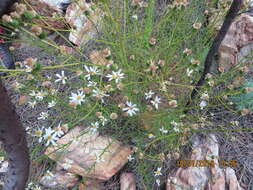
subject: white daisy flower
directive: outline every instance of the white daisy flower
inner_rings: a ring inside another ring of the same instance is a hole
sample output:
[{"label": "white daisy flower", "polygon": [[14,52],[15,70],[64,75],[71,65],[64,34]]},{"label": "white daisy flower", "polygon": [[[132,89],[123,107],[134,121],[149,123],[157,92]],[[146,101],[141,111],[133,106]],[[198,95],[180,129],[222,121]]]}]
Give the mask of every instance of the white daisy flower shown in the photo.
[{"label": "white daisy flower", "polygon": [[138,109],[136,104],[133,104],[129,101],[127,101],[126,104],[127,107],[122,108],[123,111],[126,111],[129,116],[134,116],[132,115],[137,114],[135,113],[139,111],[139,109]]},{"label": "white daisy flower", "polygon": [[55,135],[58,137],[60,137],[64,135],[64,133],[61,126],[61,121],[55,129],[54,128],[55,132]]},{"label": "white daisy flower", "polygon": [[35,96],[35,99],[41,101],[42,101],[47,94],[47,92],[42,91],[38,91]]},{"label": "white daisy flower", "polygon": [[88,81],[88,85],[86,86],[91,87],[96,87],[97,83],[97,82],[92,81]]},{"label": "white daisy flower", "polygon": [[161,176],[162,175],[161,170],[163,168],[159,167],[158,167],[156,171],[154,171],[154,176]]},{"label": "white daisy flower", "polygon": [[56,105],[56,101],[52,100],[52,101],[48,103],[48,108],[51,108],[55,106]]},{"label": "white daisy flower", "polygon": [[56,140],[57,142],[58,138],[55,133],[55,130],[52,130],[52,128],[47,128],[49,129],[45,129],[45,135],[43,137],[45,141],[46,139],[46,145],[47,147],[50,143],[51,144],[55,146],[56,144]]},{"label": "white daisy flower", "polygon": [[152,97],[155,93],[154,92],[150,90],[149,92],[145,93],[145,98],[146,100],[152,98]]},{"label": "white daisy flower", "polygon": [[46,120],[49,116],[48,112],[41,112],[40,115],[41,116],[36,119],[40,120]]},{"label": "white daisy flower", "polygon": [[32,102],[29,101],[28,103],[31,108],[34,108],[37,103],[36,101],[32,101]]},{"label": "white daisy flower", "polygon": [[190,77],[192,74],[194,70],[187,68],[186,72],[188,77]]},{"label": "white daisy flower", "polygon": [[93,92],[93,95],[91,96],[95,97],[103,102],[104,102],[103,97],[107,97],[110,96],[103,91],[98,89],[95,89],[91,92]]},{"label": "white daisy flower", "polygon": [[167,134],[168,132],[168,130],[165,130],[163,126],[162,128],[159,129],[162,133]]},{"label": "white daisy flower", "polygon": [[130,154],[127,158],[129,162],[133,161],[135,158]]},{"label": "white daisy flower", "polygon": [[37,94],[33,89],[29,95],[33,97],[35,97]]},{"label": "white daisy flower", "polygon": [[158,104],[162,103],[159,101],[161,100],[160,97],[156,96],[154,100],[151,101],[151,103],[157,110],[158,108]]},{"label": "white daisy flower", "polygon": [[179,123],[178,123],[173,120],[171,123],[172,127],[173,125],[173,130],[176,132],[180,132],[180,129],[177,127],[181,124]]},{"label": "white daisy flower", "polygon": [[112,71],[112,74],[109,74],[105,77],[109,78],[109,81],[115,80],[116,83],[119,83],[121,79],[123,79],[125,74],[123,73],[121,73],[121,68],[120,70],[116,71],[118,72]]},{"label": "white daisy flower", "polygon": [[93,123],[95,122],[91,123],[90,127],[89,128],[91,133],[96,133],[99,127],[99,123],[97,122]]},{"label": "white daisy flower", "polygon": [[91,76],[96,75],[97,75],[101,74],[97,67],[93,67],[89,66],[91,67],[87,66],[84,66],[87,73],[85,76],[86,79],[89,80],[90,80]]},{"label": "white daisy flower", "polygon": [[78,105],[81,105],[82,102],[85,102],[84,97],[85,99],[85,95],[83,91],[82,90],[78,90],[80,91],[77,91],[77,93],[74,93],[72,92],[70,97],[69,98],[71,103],[74,103]]},{"label": "white daisy flower", "polygon": [[43,138],[44,127],[42,127],[38,129],[34,131],[35,132],[31,135],[36,137],[40,138],[38,140],[39,143],[42,142]]},{"label": "white daisy flower", "polygon": [[100,121],[103,127],[104,125],[105,127],[106,122],[107,124],[108,119],[107,119],[103,116],[99,116]]},{"label": "white daisy flower", "polygon": [[57,73],[56,76],[58,79],[54,81],[57,82],[62,82],[62,84],[66,84],[67,77],[65,75],[64,71],[61,71],[61,75]]},{"label": "white daisy flower", "polygon": [[63,169],[67,170],[73,166],[71,165],[75,162],[74,161],[66,158],[64,164],[62,164]]}]

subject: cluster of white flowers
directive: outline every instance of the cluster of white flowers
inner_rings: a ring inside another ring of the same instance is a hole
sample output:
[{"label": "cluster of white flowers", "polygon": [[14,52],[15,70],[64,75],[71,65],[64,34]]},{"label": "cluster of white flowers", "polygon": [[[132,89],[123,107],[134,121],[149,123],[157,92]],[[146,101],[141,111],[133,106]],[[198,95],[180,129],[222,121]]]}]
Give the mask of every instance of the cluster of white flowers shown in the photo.
[{"label": "cluster of white flowers", "polygon": [[151,97],[155,94],[151,89],[149,92],[145,93],[145,99],[147,100],[153,98]]},{"label": "cluster of white flowers", "polygon": [[167,132],[169,131],[163,128],[165,127],[162,127],[158,130],[165,134],[169,133]]},{"label": "cluster of white flowers", "polygon": [[150,100],[150,102],[157,110],[159,105],[161,102],[161,98],[159,96],[155,96],[153,99],[153,95],[156,94],[151,90],[148,92],[144,93],[145,97],[146,100]]},{"label": "cluster of white flowers", "polygon": [[151,104],[157,109],[158,109],[158,104],[162,103],[161,102],[161,100],[160,102],[161,98],[157,96],[153,99],[155,100],[151,100]]},{"label": "cluster of white flowers", "polygon": [[42,142],[44,139],[46,143],[45,145],[47,146],[51,144],[54,145],[56,145],[56,142],[62,135],[63,137],[64,133],[62,128],[61,121],[58,126],[54,129],[53,130],[50,126],[49,128],[42,127],[34,131],[35,132],[31,135],[37,137],[39,142]]},{"label": "cluster of white flowers", "polygon": [[[156,177],[162,176],[162,171],[161,173],[162,168],[160,167],[158,167],[154,172],[154,176]],[[160,186],[160,179],[159,178],[155,178],[157,179],[155,181],[158,186]]]},{"label": "cluster of white flowers", "polygon": [[179,126],[182,124],[175,122],[174,119],[171,123],[172,127],[173,125],[173,130],[176,132],[180,132]]},{"label": "cluster of white flowers", "polygon": [[45,98],[44,97],[48,95],[48,93],[44,91],[37,91],[37,92],[33,90],[32,90],[30,94],[29,95],[33,97],[35,97],[36,100],[41,101]]},{"label": "cluster of white flowers", "polygon": [[103,91],[98,89],[94,89],[92,92],[94,93],[91,95],[97,99],[101,100],[102,103],[104,103],[104,99],[102,98],[110,96]]},{"label": "cluster of white flowers", "polygon": [[84,66],[87,73],[85,76],[86,79],[89,80],[91,79],[91,76],[98,75],[102,74],[101,73],[100,69],[99,71],[97,67],[91,67],[93,66],[87,67],[89,66]]}]

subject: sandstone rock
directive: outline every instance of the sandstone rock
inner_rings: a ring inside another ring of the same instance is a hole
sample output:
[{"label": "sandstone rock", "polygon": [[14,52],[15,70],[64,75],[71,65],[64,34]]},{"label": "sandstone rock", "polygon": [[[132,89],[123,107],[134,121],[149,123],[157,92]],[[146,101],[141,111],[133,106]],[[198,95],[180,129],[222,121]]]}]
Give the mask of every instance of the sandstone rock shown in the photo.
[{"label": "sandstone rock", "polygon": [[103,15],[102,11],[91,1],[88,3],[84,0],[79,0],[79,1],[71,3],[67,8],[65,18],[68,23],[72,28],[69,36],[69,40],[73,42],[75,44],[79,46],[79,45],[87,43],[90,40],[95,37],[97,31],[100,27],[100,21]]},{"label": "sandstone rock", "polygon": [[128,173],[124,172],[126,173],[122,173],[120,177],[120,190],[136,190],[136,185],[135,178],[133,173]]},{"label": "sandstone rock", "polygon": [[73,187],[78,184],[79,178],[77,176],[71,173],[69,173],[66,171],[57,171],[56,173],[52,175],[52,176],[47,173],[47,174],[42,177],[40,181],[41,185],[42,185],[48,188],[69,188]]},{"label": "sandstone rock", "polygon": [[[39,0],[41,1],[33,0],[27,0],[33,11],[34,10],[35,10],[37,14],[44,17],[43,19],[33,19],[34,22],[40,26],[47,26],[47,29],[50,30],[49,28],[58,29],[64,29],[66,26],[64,18],[62,17],[62,13],[60,9],[56,7],[52,6],[53,5],[49,2],[54,2],[51,0],[52,1],[48,2],[45,0]],[[57,18],[55,18],[55,15],[58,15]],[[57,3],[59,1],[56,1],[56,5]]]},{"label": "sandstone rock", "polygon": [[235,174],[235,171],[234,170],[230,168],[226,168],[225,173],[226,177],[226,181],[228,185],[229,189],[230,190],[242,190],[242,189],[239,184],[237,180],[237,178]]},{"label": "sandstone rock", "polygon": [[253,42],[253,17],[252,17],[247,14],[241,14],[231,25],[229,30],[221,44],[220,48],[219,49],[219,66],[220,70],[226,71],[229,69],[238,62],[237,55],[242,47],[247,45]]},{"label": "sandstone rock", "polygon": [[221,169],[217,160],[219,151],[218,143],[215,136],[211,134],[207,137],[203,139],[201,137],[195,136],[195,139],[193,141],[193,150],[189,160],[212,160],[215,162],[212,166],[210,165],[199,167],[199,163],[197,166],[184,168],[180,167],[169,176],[167,182],[167,190],[188,189],[194,189],[201,190],[199,189],[214,190],[224,190],[227,182],[230,190],[242,190],[238,182],[234,173],[234,170],[230,168],[226,168],[226,170]]},{"label": "sandstone rock", "polygon": [[61,12],[63,7],[65,4],[68,4],[72,1],[70,0],[39,0],[39,2],[46,4],[56,10]]},{"label": "sandstone rock", "polygon": [[128,161],[127,158],[132,152],[130,147],[121,145],[121,143],[108,137],[99,136],[99,133],[91,133],[88,129],[84,129],[80,127],[76,127],[67,134],[57,141],[58,146],[47,148],[45,154],[49,156],[52,159],[56,161],[59,166],[65,169],[69,172],[83,176],[91,178],[96,178],[102,180],[107,180],[120,170],[123,165]]},{"label": "sandstone rock", "polygon": [[101,182],[102,181],[89,179],[87,180],[83,183],[79,185],[79,190],[106,190],[104,186],[103,186]]},{"label": "sandstone rock", "polygon": [[210,179],[212,180],[209,180],[207,186],[207,190],[224,190],[225,188],[225,177],[222,169],[218,167],[218,166],[216,163],[214,168],[211,168],[211,177]]}]

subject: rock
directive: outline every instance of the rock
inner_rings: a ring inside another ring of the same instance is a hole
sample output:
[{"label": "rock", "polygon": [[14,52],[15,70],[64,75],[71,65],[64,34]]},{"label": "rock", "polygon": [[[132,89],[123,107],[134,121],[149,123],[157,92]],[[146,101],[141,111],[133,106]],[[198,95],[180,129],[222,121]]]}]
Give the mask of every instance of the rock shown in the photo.
[{"label": "rock", "polygon": [[71,0],[39,0],[39,2],[46,4],[52,8],[57,11],[62,12],[62,10],[64,6],[65,5],[70,4]]},{"label": "rock", "polygon": [[[195,189],[218,190],[222,190],[226,189],[226,183],[229,187],[229,190],[242,190],[238,182],[233,169],[231,168],[227,168],[224,170],[219,167],[219,163],[217,159],[219,156],[219,147],[216,138],[212,133],[209,136],[203,139],[197,135],[193,141],[193,150],[189,160],[195,161],[195,166],[185,168],[181,167],[176,170],[177,171],[172,172],[168,178],[167,183],[166,190],[176,190],[180,185],[181,189]],[[196,164],[196,160],[212,160],[214,164],[207,165],[203,165],[200,167],[200,163]]]},{"label": "rock", "polygon": [[86,43],[90,40],[95,37],[97,31],[100,27],[100,21],[103,15],[102,11],[91,1],[89,3],[84,0],[80,0],[70,4],[67,9],[66,12],[65,18],[68,24],[72,27],[71,31],[69,35],[69,40],[75,44],[79,46]]},{"label": "rock", "polygon": [[85,181],[86,182],[79,185],[79,190],[105,190],[105,188],[102,184],[101,182],[102,181],[89,179]]},{"label": "rock", "polygon": [[135,178],[133,173],[128,173],[124,172],[126,173],[122,173],[120,177],[120,190],[136,190],[136,185]]},{"label": "rock", "polygon": [[75,186],[79,182],[79,178],[75,175],[66,171],[57,171],[56,173],[52,175],[48,173],[42,177],[40,181],[41,185],[48,188],[70,188]]},{"label": "rock", "polygon": [[[34,10],[35,10],[37,14],[44,17],[43,19],[33,19],[33,23],[34,22],[40,26],[46,26],[47,30],[50,30],[50,28],[54,29],[63,29],[66,27],[66,23],[64,19],[64,17],[62,17],[62,11],[58,8],[56,6],[52,6],[54,1],[53,0],[48,1],[44,0],[38,0],[40,1],[34,0],[27,0],[33,11]],[[55,1],[56,2],[55,4],[60,1]],[[66,0],[60,0],[63,1],[68,1]]]},{"label": "rock", "polygon": [[212,178],[211,179],[213,180],[209,180],[207,186],[207,190],[224,190],[225,188],[225,177],[222,169],[218,167],[217,163],[216,163],[214,168],[211,168],[211,174]]},{"label": "rock", "polygon": [[92,178],[96,178],[102,180],[107,180],[120,170],[128,160],[127,157],[133,152],[129,146],[124,146],[119,142],[108,137],[99,136],[99,133],[92,133],[88,130],[81,127],[75,127],[64,136],[57,141],[57,146],[53,147],[53,146],[47,148],[45,154],[49,156],[52,159],[56,161],[59,166],[65,169],[69,172],[86,177]]},{"label": "rock", "polygon": [[237,55],[242,47],[247,45],[253,42],[253,17],[252,17],[247,14],[241,14],[231,25],[229,30],[221,44],[220,48],[219,49],[219,70],[222,71],[226,71],[228,70],[234,65],[238,63]]},{"label": "rock", "polygon": [[239,184],[234,170],[230,168],[226,168],[225,173],[226,177],[226,181],[230,190],[242,190],[242,189]]}]

